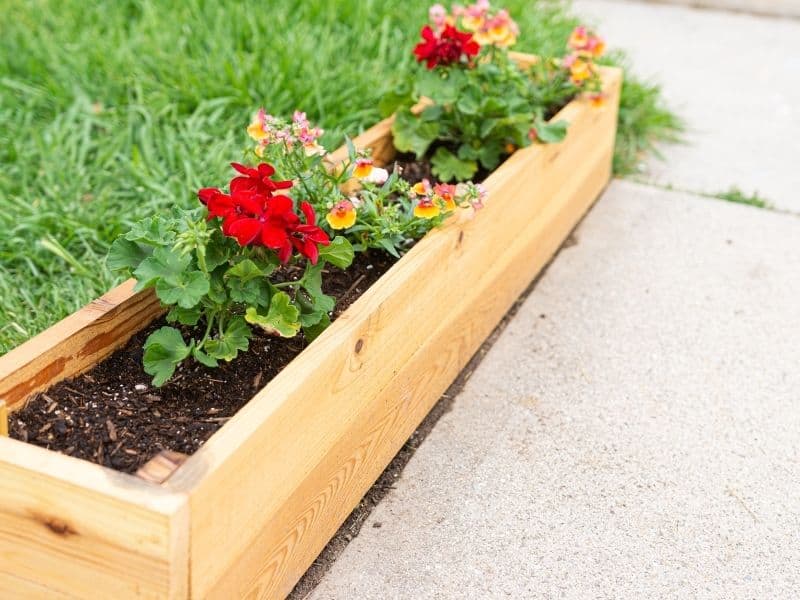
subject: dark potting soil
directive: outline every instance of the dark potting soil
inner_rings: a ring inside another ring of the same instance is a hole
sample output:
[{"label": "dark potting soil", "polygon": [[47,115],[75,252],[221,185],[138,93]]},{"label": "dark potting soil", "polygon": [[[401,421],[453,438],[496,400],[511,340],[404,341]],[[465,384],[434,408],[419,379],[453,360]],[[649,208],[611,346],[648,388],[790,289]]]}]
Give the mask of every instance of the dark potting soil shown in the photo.
[{"label": "dark potting soil", "polygon": [[[154,387],[142,366],[143,343],[150,333],[166,323],[162,317],[131,338],[128,343],[83,375],[58,383],[31,399],[24,408],[10,416],[9,425],[11,437],[132,474],[162,450],[171,450],[191,454],[198,450],[213,434],[304,349],[307,343],[301,335],[291,339],[272,337],[254,327],[248,350],[232,362],[213,369],[188,360],[176,372],[175,376],[160,388]],[[330,267],[324,277],[324,291],[337,298],[334,319],[371,286],[397,260],[381,252],[360,253],[347,271]]]},{"label": "dark potting soil", "polygon": [[[426,155],[419,159],[412,153],[398,153],[388,168],[391,173],[395,165],[400,168],[401,177],[413,184],[420,182],[424,179],[428,179],[432,183],[439,180],[432,172],[432,166],[430,158],[436,147],[433,147]],[[472,181],[476,183],[481,183],[492,173],[481,166],[477,173],[472,177]],[[508,157],[506,155],[503,160]]]}]

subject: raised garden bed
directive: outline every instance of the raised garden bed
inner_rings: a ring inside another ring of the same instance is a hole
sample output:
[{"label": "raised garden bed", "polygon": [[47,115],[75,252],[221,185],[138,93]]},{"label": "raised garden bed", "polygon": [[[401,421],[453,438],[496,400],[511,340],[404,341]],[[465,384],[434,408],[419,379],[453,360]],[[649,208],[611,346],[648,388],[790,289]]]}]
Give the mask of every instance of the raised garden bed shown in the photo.
[{"label": "raised garden bed", "polygon": [[[617,69],[601,69],[606,105],[598,109],[585,100],[573,100],[554,117],[570,122],[567,138],[557,145],[534,145],[517,151],[484,181],[490,195],[482,211],[461,210],[441,229],[431,232],[381,277],[323,333],[185,462],[162,455],[151,479],[165,479],[160,485],[0,435],[0,588],[19,597],[131,597],[206,598],[275,597],[287,594],[425,415],[528,284],[538,274],[609,181],[622,73]],[[162,312],[153,293],[132,294],[133,282],[125,283],[0,359],[0,396],[14,412],[36,393],[94,366]],[[389,118],[355,139],[357,145],[372,148],[377,163],[389,164],[395,156]],[[523,63],[535,58],[518,54],[514,58]],[[343,148],[333,158],[345,158]]]}]

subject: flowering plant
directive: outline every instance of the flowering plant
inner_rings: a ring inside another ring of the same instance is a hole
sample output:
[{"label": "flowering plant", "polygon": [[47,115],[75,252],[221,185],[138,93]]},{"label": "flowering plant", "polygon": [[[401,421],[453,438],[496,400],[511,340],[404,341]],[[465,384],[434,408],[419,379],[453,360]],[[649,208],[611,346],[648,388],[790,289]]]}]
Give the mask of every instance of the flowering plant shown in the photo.
[{"label": "flowering plant", "polygon": [[348,140],[348,156],[341,165],[333,165],[326,158],[326,151],[318,142],[323,130],[310,125],[305,113],[295,112],[290,122],[267,113],[261,108],[246,131],[257,145],[251,150],[258,159],[268,158],[281,177],[291,178],[311,208],[326,218],[319,223],[328,235],[339,233],[349,241],[356,252],[373,248],[383,250],[397,257],[432,228],[438,226],[457,206],[480,205],[481,190],[465,187],[446,197],[434,191],[442,189],[431,185],[430,190],[420,191],[400,177],[397,168],[391,172],[375,163],[368,151],[358,149]]},{"label": "flowering plant", "polygon": [[604,52],[604,41],[584,27],[576,28],[568,42],[569,55],[562,60],[541,60],[531,68],[521,68],[506,51],[518,40],[519,28],[506,10],[494,10],[488,0],[479,0],[468,7],[454,5],[449,13],[440,3],[429,9],[429,23],[421,28],[422,41],[413,49],[420,66],[412,81],[403,81],[380,103],[384,114],[397,113],[393,128],[395,147],[404,152],[413,152],[418,159],[429,158],[435,175],[444,181],[463,181],[492,170],[513,151],[534,142],[555,143],[565,139],[567,123],[561,120],[553,122],[548,120],[572,98],[584,93],[596,106],[602,103],[601,81],[593,60]]},{"label": "flowering plant", "polygon": [[[481,0],[467,7],[455,6],[449,14],[439,3],[429,10],[430,23],[422,27],[423,41],[415,47],[414,53],[418,61],[424,64],[411,83],[400,84],[381,104],[385,113],[397,112],[393,130],[395,146],[401,151],[414,153],[418,159],[427,156],[431,161],[433,173],[444,181],[463,181],[472,178],[480,169],[491,171],[511,152],[534,141],[545,143],[560,141],[566,134],[566,122],[549,123],[545,120],[546,106],[537,103],[537,83],[508,56],[507,48],[515,43],[520,29],[505,10],[493,11],[489,0]],[[426,105],[421,111],[415,108],[424,97]]]},{"label": "flowering plant", "polygon": [[307,201],[296,202],[289,195],[294,182],[274,179],[275,169],[265,162],[253,168],[234,163],[237,174],[229,183],[228,193],[216,188],[201,189],[198,194],[202,206],[189,210],[178,210],[144,219],[112,244],[107,261],[110,269],[131,274],[137,279],[136,291],[152,287],[161,302],[168,307],[167,321],[183,327],[164,326],[152,333],[144,344],[143,366],[158,387],[171,377],[182,362],[190,357],[210,368],[237,357],[239,351],[247,351],[252,325],[282,337],[294,337],[300,330],[311,340],[329,324],[335,300],[322,292],[322,272],[326,263],[343,269],[351,263],[354,251],[344,237],[331,237],[317,224],[315,211]]}]

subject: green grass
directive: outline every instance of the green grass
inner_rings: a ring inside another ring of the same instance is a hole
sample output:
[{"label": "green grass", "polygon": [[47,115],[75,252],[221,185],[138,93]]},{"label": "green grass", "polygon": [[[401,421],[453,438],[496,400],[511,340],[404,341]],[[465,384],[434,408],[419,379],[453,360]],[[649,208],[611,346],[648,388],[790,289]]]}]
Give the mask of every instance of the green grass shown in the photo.
[{"label": "green grass", "polygon": [[[283,115],[300,107],[329,130],[323,140],[328,147],[336,147],[345,132],[355,133],[378,120],[377,103],[395,73],[411,65],[411,49],[430,0],[407,0],[401,10],[376,0],[323,0],[242,2],[212,0],[87,2],[83,0],[0,0],[0,13],[7,15],[0,41],[0,355],[118,283],[104,268],[103,258],[110,242],[140,217],[174,204],[190,205],[196,201],[193,190],[225,180],[229,161],[238,157],[245,142],[242,127],[258,105]],[[675,118],[661,108],[658,89],[633,81],[627,74],[616,167],[619,172],[629,172],[654,139],[668,137],[675,131]],[[544,54],[559,54],[575,21],[558,2],[505,1],[524,33],[515,49]]]},{"label": "green grass", "polygon": [[711,195],[716,198],[730,202],[752,206],[759,208],[770,208],[771,206],[770,202],[756,192],[749,194],[746,193],[734,186],[726,191]]}]

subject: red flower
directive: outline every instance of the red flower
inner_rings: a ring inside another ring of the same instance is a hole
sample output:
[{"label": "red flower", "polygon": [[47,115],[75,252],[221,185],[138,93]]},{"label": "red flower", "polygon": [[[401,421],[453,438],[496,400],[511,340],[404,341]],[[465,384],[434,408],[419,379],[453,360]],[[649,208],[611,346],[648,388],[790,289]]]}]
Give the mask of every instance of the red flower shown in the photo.
[{"label": "red flower", "polygon": [[295,210],[292,199],[283,195],[273,195],[274,191],[291,187],[292,181],[273,181],[269,178],[275,171],[270,165],[264,163],[253,169],[234,164],[234,168],[246,176],[234,178],[230,183],[231,194],[226,194],[215,188],[203,188],[198,193],[200,201],[208,207],[208,218],[222,218],[222,233],[235,238],[241,246],[260,245],[275,250],[280,261],[288,262],[294,248],[316,265],[319,255],[318,244],[327,245],[331,242],[326,233],[316,225],[316,216],[310,204],[302,201],[300,208],[305,218],[304,224]]},{"label": "red flower", "polygon": [[472,37],[472,33],[460,31],[451,25],[446,25],[438,35],[429,25],[422,27],[421,33],[423,40],[414,49],[414,53],[419,63],[425,61],[428,69],[432,69],[438,65],[445,65],[460,62],[463,56],[469,58],[477,55],[480,49],[479,45]]},{"label": "red flower", "polygon": [[231,163],[231,166],[244,176],[233,178],[230,183],[230,190],[232,194],[239,191],[250,191],[266,195],[270,195],[277,190],[292,188],[292,181],[274,181],[270,178],[275,172],[275,168],[266,163],[261,163],[255,168],[250,168],[238,163]]},{"label": "red flower", "polygon": [[316,216],[312,206],[307,202],[301,202],[300,206],[305,218],[305,224],[301,223],[295,223],[290,228],[290,239],[292,244],[298,252],[310,260],[312,264],[316,264],[319,256],[318,244],[326,246],[330,244],[330,240],[327,234],[321,228],[316,225]]}]

